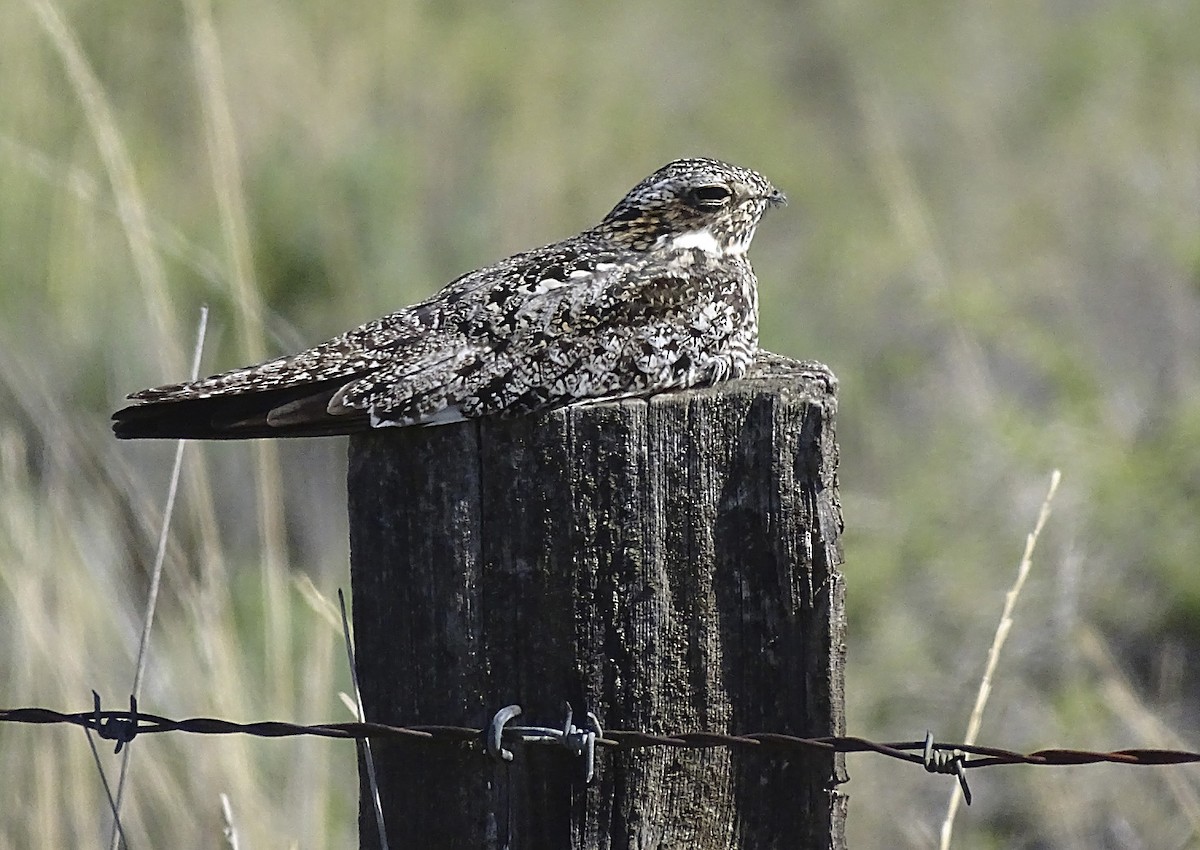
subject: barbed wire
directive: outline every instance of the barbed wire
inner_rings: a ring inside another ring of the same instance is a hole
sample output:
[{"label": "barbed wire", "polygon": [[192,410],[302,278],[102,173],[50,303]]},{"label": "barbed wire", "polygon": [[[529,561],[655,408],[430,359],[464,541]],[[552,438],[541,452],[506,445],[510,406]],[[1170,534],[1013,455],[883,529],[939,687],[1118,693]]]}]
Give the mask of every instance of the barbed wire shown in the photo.
[{"label": "barbed wire", "polygon": [[1142,766],[1156,766],[1200,763],[1200,753],[1184,750],[1133,748],[1105,751],[1050,748],[1025,753],[1005,748],[955,743],[935,743],[931,732],[921,741],[878,742],[857,736],[804,737],[772,732],[737,734],[689,731],[660,734],[631,730],[602,729],[595,715],[588,713],[588,728],[574,727],[570,707],[565,705],[566,719],[561,727],[511,725],[511,720],[521,714],[520,706],[509,706],[497,712],[484,729],[453,725],[393,725],[370,722],[339,722],[305,725],[279,721],[240,722],[204,717],[173,719],[140,711],[134,699],[129,710],[102,710],[96,694],[92,712],[66,713],[39,707],[0,709],[0,722],[40,725],[68,724],[88,729],[105,739],[115,741],[118,752],[138,735],[178,732],[205,735],[243,734],[265,738],[309,736],[354,740],[383,739],[404,742],[476,743],[498,760],[511,761],[512,754],[503,743],[550,744],[561,746],[585,758],[587,775],[591,779],[595,747],[627,750],[656,747],[697,749],[718,748],[753,750],[766,753],[802,750],[846,754],[867,752],[922,765],[927,771],[957,776],[969,803],[964,770],[1004,765],[1073,766],[1103,763]]}]

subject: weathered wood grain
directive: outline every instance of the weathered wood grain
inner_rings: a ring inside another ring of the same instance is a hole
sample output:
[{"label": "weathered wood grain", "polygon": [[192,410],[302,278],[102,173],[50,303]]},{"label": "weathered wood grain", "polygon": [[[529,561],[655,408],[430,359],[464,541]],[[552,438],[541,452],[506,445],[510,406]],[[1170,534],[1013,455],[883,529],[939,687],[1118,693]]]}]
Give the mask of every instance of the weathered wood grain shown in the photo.
[{"label": "weathered wood grain", "polygon": [[[390,723],[484,726],[498,708],[515,702],[525,709],[518,723],[559,726],[563,701],[598,714],[606,727],[649,731],[780,732],[813,737],[842,733],[843,591],[840,574],[835,381],[825,368],[764,354],[751,376],[713,389],[554,411],[532,417],[355,435],[350,446],[349,490],[355,641],[368,720]],[[599,750],[596,781],[585,786],[580,761],[559,748],[524,746],[510,765],[499,765],[471,746],[375,744],[389,837],[394,847],[607,850],[611,848],[820,848],[840,846],[844,800],[835,792],[843,767],[833,756],[721,750]],[[377,847],[373,815],[365,796],[360,818],[363,847]]]}]

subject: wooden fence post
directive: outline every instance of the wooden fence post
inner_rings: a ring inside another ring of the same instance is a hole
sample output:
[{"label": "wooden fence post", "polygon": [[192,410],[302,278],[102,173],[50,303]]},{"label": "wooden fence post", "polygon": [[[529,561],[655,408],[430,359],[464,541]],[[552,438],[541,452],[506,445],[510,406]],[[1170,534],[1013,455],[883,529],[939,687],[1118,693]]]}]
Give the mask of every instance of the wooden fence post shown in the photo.
[{"label": "wooden fence post", "polygon": [[[352,438],[348,478],[354,622],[360,680],[368,721],[483,727],[503,705],[522,705],[521,725],[561,726],[567,700],[578,723],[592,710],[607,728],[651,732],[778,732],[801,736],[842,735],[843,596],[834,425],[836,383],[825,368],[764,354],[749,377],[716,388],[550,412],[526,418],[369,433]],[[840,756],[778,749],[597,749],[595,781],[584,783],[582,760],[559,747],[516,744],[512,763],[495,763],[474,744],[374,742],[374,752],[389,842],[393,848],[511,848],[517,850],[676,848],[702,850],[841,847],[846,798],[835,789],[844,772]],[[380,846],[361,764],[361,846]]]}]

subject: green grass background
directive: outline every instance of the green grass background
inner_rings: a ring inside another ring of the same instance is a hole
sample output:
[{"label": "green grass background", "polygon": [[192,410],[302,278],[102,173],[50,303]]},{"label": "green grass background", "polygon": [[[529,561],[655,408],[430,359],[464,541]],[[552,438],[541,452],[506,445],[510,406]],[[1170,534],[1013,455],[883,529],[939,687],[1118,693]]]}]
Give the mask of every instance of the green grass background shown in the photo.
[{"label": "green grass background", "polygon": [[[961,738],[1002,604],[1054,467],[1065,476],[999,667],[980,739],[1004,747],[1200,746],[1200,3],[1184,0],[729,3],[336,3],[324,0],[156,1],[4,0],[0,10],[0,705],[85,709],[95,687],[113,707],[126,700],[174,446],[115,443],[105,420],[129,390],[185,376],[201,304],[212,307],[205,372],[296,349],[428,294],[458,273],[591,225],[638,179],[677,155],[710,154],[758,169],[788,193],[792,205],[765,220],[752,252],[762,288],[762,344],[775,352],[827,362],[841,378],[840,431],[849,617],[848,731],[877,739]],[[158,714],[313,722],[350,717],[336,694],[348,686],[339,635],[322,600],[347,583],[343,440],[188,447],[142,705]],[[124,824],[133,847],[221,845],[220,793],[228,795],[243,847],[353,847],[356,782],[353,747],[341,742],[162,735],[136,741]],[[1188,847],[1200,842],[1200,770],[1102,767],[973,771],[976,804],[957,818],[956,847]],[[66,728],[0,727],[0,771],[14,796],[0,814],[0,847],[103,846],[110,821],[84,736]],[[935,847],[951,784],[910,765],[850,756],[850,842],[855,847]]]}]

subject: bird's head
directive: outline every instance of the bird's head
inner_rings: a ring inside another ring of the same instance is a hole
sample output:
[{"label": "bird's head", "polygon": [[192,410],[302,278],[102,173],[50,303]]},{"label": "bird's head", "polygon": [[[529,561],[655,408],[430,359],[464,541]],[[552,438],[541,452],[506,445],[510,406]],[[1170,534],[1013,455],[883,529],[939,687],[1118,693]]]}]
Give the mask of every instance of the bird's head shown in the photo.
[{"label": "bird's head", "polygon": [[672,161],[637,184],[604,219],[598,229],[607,238],[636,250],[648,250],[667,247],[698,248],[712,254],[744,254],[748,247],[765,208],[786,203],[786,197],[761,175],[753,171],[712,159],[691,158]]}]

